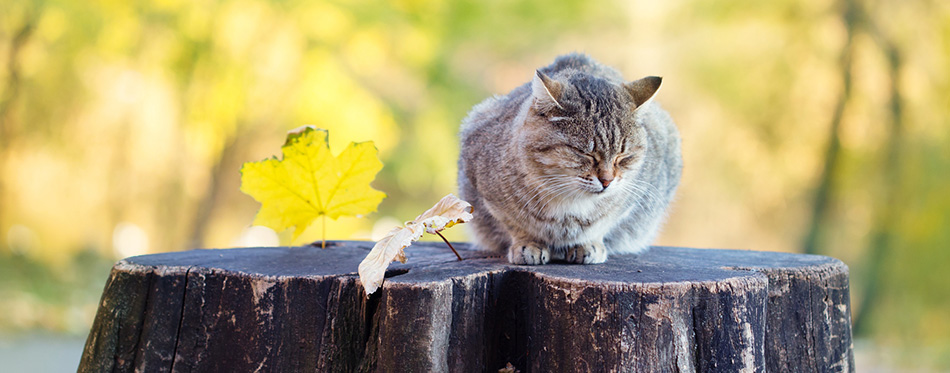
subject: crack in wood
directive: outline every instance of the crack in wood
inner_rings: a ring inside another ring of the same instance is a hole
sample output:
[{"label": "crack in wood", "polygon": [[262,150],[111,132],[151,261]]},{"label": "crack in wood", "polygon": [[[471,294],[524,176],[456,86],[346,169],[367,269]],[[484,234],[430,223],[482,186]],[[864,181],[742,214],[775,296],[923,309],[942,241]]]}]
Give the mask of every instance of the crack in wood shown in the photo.
[{"label": "crack in wood", "polygon": [[169,372],[174,372],[175,364],[177,359],[180,340],[180,338],[176,338],[181,335],[181,330],[183,322],[185,315],[184,309],[185,301],[187,297],[187,279],[193,267],[189,267],[185,272],[183,277],[185,286],[183,286],[181,298],[181,315],[179,318],[176,328],[177,331],[175,335],[175,344],[171,356],[171,364],[169,367]]},{"label": "crack in wood", "polygon": [[601,265],[514,266],[458,243],[467,260],[460,262],[440,244],[414,244],[410,263],[393,265],[379,291],[367,298],[354,273],[367,244],[342,242],[324,250],[309,248],[261,248],[192,251],[136,257],[117,263],[108,282],[78,371],[129,371],[140,368],[176,371],[313,371],[403,371],[407,370],[494,371],[510,362],[524,372],[593,370],[598,371],[745,371],[854,370],[851,346],[847,267],[832,258],[792,254],[670,248],[655,248],[639,256],[616,256]]}]

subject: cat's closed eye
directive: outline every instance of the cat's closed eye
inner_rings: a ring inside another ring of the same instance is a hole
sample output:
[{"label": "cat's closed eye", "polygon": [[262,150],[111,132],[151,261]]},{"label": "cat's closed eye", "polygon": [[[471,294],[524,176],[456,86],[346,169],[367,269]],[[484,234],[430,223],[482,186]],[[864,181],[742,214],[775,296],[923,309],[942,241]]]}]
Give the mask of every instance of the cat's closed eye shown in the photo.
[{"label": "cat's closed eye", "polygon": [[617,167],[624,167],[628,166],[633,163],[636,159],[637,155],[635,154],[631,154],[623,155],[623,154],[616,157],[613,164]]},{"label": "cat's closed eye", "polygon": [[573,146],[565,145],[564,148],[568,149],[576,157],[584,159],[590,163],[594,163],[596,159],[593,156],[582,150]]},{"label": "cat's closed eye", "polygon": [[638,145],[632,146],[630,150],[626,150],[629,148],[625,143],[620,154],[614,158],[614,165],[617,167],[626,167],[636,162],[636,161],[640,156],[643,150],[643,145]]},{"label": "cat's closed eye", "polygon": [[475,217],[472,226],[479,246],[496,251],[507,250],[509,263],[518,264],[544,264],[555,258],[574,263],[599,264],[606,260],[608,252],[639,252],[649,247],[662,222],[680,177],[681,161],[679,140],[674,123],[652,99],[660,85],[661,77],[649,77],[627,82],[618,72],[583,55],[570,54],[558,58],[549,66],[536,70],[532,79],[504,96],[495,96],[475,106],[464,121],[460,132],[459,185],[463,198],[472,203]]},{"label": "cat's closed eye", "polygon": [[559,165],[571,168],[581,168],[588,167],[595,163],[595,158],[580,149],[570,145],[554,145],[550,146],[544,146],[535,150],[541,156],[537,158],[538,162],[547,165]]}]

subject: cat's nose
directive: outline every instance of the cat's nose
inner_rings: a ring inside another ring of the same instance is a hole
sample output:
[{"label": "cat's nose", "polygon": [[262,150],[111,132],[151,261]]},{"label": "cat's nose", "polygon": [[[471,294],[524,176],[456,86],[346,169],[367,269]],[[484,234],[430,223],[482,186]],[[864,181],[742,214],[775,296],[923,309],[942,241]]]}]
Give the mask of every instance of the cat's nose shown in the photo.
[{"label": "cat's nose", "polygon": [[599,180],[604,189],[606,189],[613,180],[612,176],[611,178],[598,177]]}]

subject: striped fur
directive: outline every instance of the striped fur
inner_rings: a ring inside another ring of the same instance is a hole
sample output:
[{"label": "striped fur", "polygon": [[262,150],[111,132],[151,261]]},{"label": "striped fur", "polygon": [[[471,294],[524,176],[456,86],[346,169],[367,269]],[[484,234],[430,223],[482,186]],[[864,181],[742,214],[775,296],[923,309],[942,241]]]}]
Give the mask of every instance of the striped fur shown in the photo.
[{"label": "striped fur", "polygon": [[558,58],[550,65],[537,71],[533,80],[505,95],[492,97],[475,106],[463,121],[460,132],[459,186],[461,197],[474,205],[473,236],[480,247],[501,252],[507,251],[508,259],[514,264],[543,264],[554,258],[577,263],[599,263],[605,261],[608,253],[630,253],[645,250],[658,233],[679,182],[682,166],[679,135],[670,117],[651,99],[660,85],[660,78],[650,77],[626,83],[617,71],[580,54],[569,54]]}]

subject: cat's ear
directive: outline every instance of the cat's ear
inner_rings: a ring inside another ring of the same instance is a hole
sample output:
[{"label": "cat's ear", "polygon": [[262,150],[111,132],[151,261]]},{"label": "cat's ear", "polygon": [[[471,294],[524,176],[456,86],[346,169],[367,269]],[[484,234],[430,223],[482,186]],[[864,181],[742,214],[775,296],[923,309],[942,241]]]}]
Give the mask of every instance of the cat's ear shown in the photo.
[{"label": "cat's ear", "polygon": [[537,70],[535,77],[532,82],[532,95],[543,111],[554,107],[564,110],[563,106],[557,101],[560,99],[563,92],[563,84],[550,78],[539,70]]},{"label": "cat's ear", "polygon": [[653,98],[660,86],[662,81],[662,77],[649,76],[644,78],[627,83],[623,85],[633,99],[634,105],[638,108]]}]

